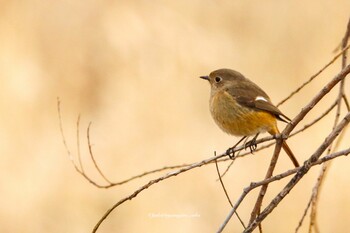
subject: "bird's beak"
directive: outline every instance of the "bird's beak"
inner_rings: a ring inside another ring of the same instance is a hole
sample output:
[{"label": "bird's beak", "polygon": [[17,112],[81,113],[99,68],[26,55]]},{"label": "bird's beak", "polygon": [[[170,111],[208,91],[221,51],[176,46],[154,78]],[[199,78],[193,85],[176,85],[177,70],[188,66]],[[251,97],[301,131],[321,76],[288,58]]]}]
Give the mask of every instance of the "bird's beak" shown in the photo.
[{"label": "bird's beak", "polygon": [[201,79],[204,79],[209,81],[209,76],[200,76]]}]

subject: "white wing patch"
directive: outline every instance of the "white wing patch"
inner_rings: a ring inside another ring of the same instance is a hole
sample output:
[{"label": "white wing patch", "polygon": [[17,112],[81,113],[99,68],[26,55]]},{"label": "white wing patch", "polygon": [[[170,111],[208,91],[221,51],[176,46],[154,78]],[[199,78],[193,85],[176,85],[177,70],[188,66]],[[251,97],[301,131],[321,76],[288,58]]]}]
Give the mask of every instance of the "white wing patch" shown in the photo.
[{"label": "white wing patch", "polygon": [[259,100],[267,102],[269,102],[267,99],[261,96],[257,96],[255,99],[255,101],[259,101]]}]

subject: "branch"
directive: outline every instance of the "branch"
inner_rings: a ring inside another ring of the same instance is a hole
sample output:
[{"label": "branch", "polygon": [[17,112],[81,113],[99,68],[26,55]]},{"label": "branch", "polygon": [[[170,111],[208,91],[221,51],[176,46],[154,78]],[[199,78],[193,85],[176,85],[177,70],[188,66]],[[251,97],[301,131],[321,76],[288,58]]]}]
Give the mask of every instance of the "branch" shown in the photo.
[{"label": "branch", "polygon": [[[233,207],[233,205],[231,201],[227,191],[223,182],[222,177],[220,173],[217,161],[216,159],[215,162],[216,169],[219,179],[220,182],[226,197],[231,207]],[[235,213],[240,222],[244,229],[246,228],[246,227],[243,221],[240,217],[238,213],[237,212],[236,210]],[[214,152],[215,157],[216,156],[216,152]]]},{"label": "branch", "polygon": [[[346,32],[344,37],[342,41],[342,48],[346,48],[350,46],[347,46],[348,40],[349,42],[350,34],[350,18],[347,25],[347,27]],[[344,68],[346,66],[347,62],[347,53],[344,53],[342,59],[342,68]]]},{"label": "branch", "polygon": [[[330,162],[323,164],[323,165],[319,175],[316,183],[313,189],[311,199],[312,201],[310,217],[309,232],[310,233],[312,232],[312,228],[314,227],[316,232],[319,232],[316,218],[318,202],[319,198],[320,191],[325,179],[327,173],[328,173],[331,162]],[[339,121],[340,113],[341,115],[341,105],[343,98],[345,102],[345,105],[347,100],[344,91],[345,79],[343,79],[340,84],[339,89],[338,97],[336,101],[337,103],[337,108],[336,115],[334,121],[333,129],[335,128]],[[350,34],[350,19],[349,19],[346,32],[344,37],[342,41],[342,49],[344,49],[347,45]],[[342,69],[344,69],[346,65],[347,55],[347,51],[342,54]],[[330,154],[332,150],[332,144],[330,144],[328,149],[326,154]],[[336,145],[334,149],[335,151],[337,146]]]},{"label": "branch", "polygon": [[346,77],[350,72],[350,66],[348,65],[339,73],[327,84],[321,89],[321,90],[302,110],[287,126],[283,131],[282,134],[285,137],[289,135],[290,133],[296,126],[308,113],[326,94],[332,90],[334,86]]},{"label": "branch", "polygon": [[315,74],[311,76],[309,80],[304,83],[294,91],[292,93],[277,104],[276,107],[278,107],[284,103],[296,94],[303,88],[307,85],[312,81],[326,69],[331,65],[342,55],[350,48],[350,44],[349,46],[344,47],[341,52],[340,52],[335,56],[334,56],[332,60],[328,63],[320,70]]},{"label": "branch", "polygon": [[[268,184],[282,179],[298,172],[302,167],[298,167],[300,168],[295,168],[279,174],[264,180],[257,182],[252,182],[248,187],[244,188],[243,192],[242,193],[226,218],[223,224],[222,224],[217,232],[222,232],[225,226],[229,221],[232,216],[239,206],[244,199],[246,195],[254,189],[266,184]],[[342,156],[347,156],[350,152],[350,148],[347,149],[342,151],[336,152],[317,160],[316,162],[311,163],[311,167],[322,164],[328,161],[336,158]]]},{"label": "branch", "polygon": [[[277,162],[282,146],[283,139],[279,139],[276,144],[273,156],[272,157],[268,170],[266,174],[265,179],[272,177],[274,169],[277,163]],[[259,193],[257,200],[253,209],[249,223],[250,225],[256,217],[260,212],[260,210],[262,203],[264,197],[268,187],[268,184],[264,184],[266,185],[263,185]]]},{"label": "branch", "polygon": [[[295,127],[307,114],[330,90],[332,90],[335,85],[339,82],[343,80],[350,71],[350,66],[347,66],[320,91],[311,101],[308,105],[304,107],[300,113],[295,117],[287,127],[283,130],[282,135],[284,135],[288,136],[289,134]],[[257,217],[253,223],[252,220],[253,216],[251,216],[251,220],[249,225],[247,229],[246,230],[248,233],[249,226],[255,226],[251,229],[255,229],[257,223],[259,226],[260,222]],[[260,204],[261,207],[262,199],[261,194],[259,196],[261,200],[258,199],[257,204],[255,205]],[[255,206],[253,211],[252,214],[254,213],[258,213],[258,208],[259,207]],[[263,193],[267,191],[262,189],[261,193]],[[298,180],[296,182],[290,189],[292,189],[297,182]],[[259,216],[263,216],[260,213]],[[287,192],[285,195],[288,194]],[[327,147],[329,146],[328,144]]]},{"label": "branch", "polygon": [[[228,194],[224,184],[222,180],[222,179],[219,169],[218,164],[216,159],[215,161],[215,165],[216,169],[219,179],[220,182],[226,197],[231,207],[233,206],[233,205]],[[216,157],[216,152],[214,152],[215,154]]]},{"label": "branch", "polygon": [[[77,140],[77,150],[78,162],[79,166],[76,164],[67,144],[63,128],[63,122],[61,112],[61,103],[59,97],[57,97],[57,108],[59,120],[59,126],[62,139],[67,154],[69,159],[73,165],[76,171],[81,175],[93,185],[99,188],[109,188],[127,183],[133,180],[152,174],[163,171],[180,168],[184,167],[188,167],[194,165],[195,163],[190,164],[186,164],[171,166],[165,166],[161,168],[145,172],[138,175],[133,176],[127,179],[123,180],[119,182],[111,182],[107,185],[101,185],[94,181],[85,173],[81,158],[80,147],[80,115],[79,115],[76,123],[77,127],[77,132],[76,136]],[[101,170],[98,167],[93,155],[92,146],[90,139],[90,130],[91,122],[87,129],[87,137],[88,141],[89,153],[92,159],[97,170]]]},{"label": "branch", "polygon": [[305,130],[313,125],[330,113],[333,108],[337,105],[337,101],[335,101],[325,112],[318,117],[314,119],[314,120],[309,123],[305,125],[304,126],[304,127],[298,130],[293,133],[291,133],[289,137],[291,137]]},{"label": "branch", "polygon": [[[308,203],[304,211],[304,213],[300,220],[298,225],[295,230],[296,233],[298,232],[302,225],[308,211],[311,206],[312,203],[313,206],[313,211],[316,211],[315,204],[316,204],[314,200],[316,197],[316,199],[320,189],[322,184],[322,180],[324,180],[325,174],[328,170],[323,169],[327,166],[329,167],[330,163],[332,159],[342,155],[346,155],[347,151],[349,151],[350,152],[349,148],[348,150],[345,150],[329,154],[321,159],[317,160],[322,163],[323,163],[323,165],[320,173],[316,183],[313,189],[312,194]],[[337,140],[336,144],[333,150],[336,150],[342,140],[344,135],[348,128],[345,128],[341,133]],[[311,230],[311,226],[314,225],[316,216],[315,214],[311,212],[310,215],[310,224],[309,231]]]},{"label": "branch", "polygon": [[87,129],[87,136],[89,152],[91,159],[92,160],[95,167],[98,172],[103,179],[108,183],[110,184],[108,185],[113,185],[113,183],[109,181],[103,173],[97,164],[92,151],[92,145],[90,139],[90,128],[92,123],[90,122]]},{"label": "branch", "polygon": [[306,208],[305,209],[303,214],[298,224],[298,225],[295,230],[295,233],[297,233],[301,227],[308,211],[311,206],[312,200],[313,200],[313,196],[311,196],[308,203]]},{"label": "branch", "polygon": [[[197,163],[194,163],[189,166],[179,169],[179,170],[168,173],[165,175],[156,179],[150,181],[135,191],[130,195],[122,199],[111,207],[101,218],[95,226],[92,232],[96,232],[100,226],[102,222],[106,219],[113,210],[125,202],[134,198],[140,193],[155,184],[162,181],[167,179],[178,175],[182,173],[198,167],[200,167],[207,164],[215,162],[216,159],[218,159],[222,158],[226,156],[226,152],[221,154],[210,158]],[[350,149],[347,150],[349,151],[344,151],[344,154],[335,154],[331,156],[334,156],[323,160],[315,162],[314,166],[330,159],[332,159],[339,156],[350,153]],[[276,178],[278,178],[282,179],[283,178],[280,174],[280,176],[275,176],[278,177],[273,179],[272,179],[267,182],[262,182],[261,185],[272,182],[272,181],[279,180]],[[236,203],[233,207],[233,210],[232,215],[233,215],[235,211],[239,204],[240,203]],[[271,141],[272,137],[267,137],[263,140],[267,141],[270,138]],[[240,150],[244,148],[236,148],[235,151],[239,151]],[[260,186],[259,184],[257,187]],[[243,200],[244,196],[242,199]]]},{"label": "branch", "polygon": [[251,224],[246,228],[245,232],[251,232],[274,210],[283,199],[300,180],[310,169],[313,162],[317,161],[318,159],[340,133],[348,124],[350,120],[350,111],[344,118],[337,126],[328,136],[318,149],[315,152],[304,164],[290,181],[283,189],[270,203],[259,215],[252,224]]},{"label": "branch", "polygon": [[173,172],[168,173],[165,175],[156,179],[150,181],[135,191],[130,195],[122,199],[111,207],[102,217],[95,226],[92,232],[96,232],[101,224],[115,208],[122,204],[128,200],[131,200],[137,196],[138,194],[147,189],[153,185],[157,183],[167,179],[178,175],[181,173],[185,172],[194,168],[200,167],[204,165],[215,161],[215,160],[223,157],[227,155],[224,152],[223,154],[216,156],[210,158],[197,163],[192,164],[191,166],[185,167]]},{"label": "branch", "polygon": [[[165,166],[161,168],[152,170],[136,175],[124,180],[117,182],[111,182],[107,185],[101,185],[92,180],[89,176],[85,173],[81,158],[80,147],[80,114],[78,117],[76,125],[77,125],[77,132],[76,136],[77,140],[77,151],[78,156],[79,166],[75,163],[72,155],[67,144],[63,128],[63,122],[61,112],[61,102],[59,98],[57,98],[57,106],[59,121],[59,125],[63,143],[69,158],[73,165],[76,171],[92,184],[99,188],[109,188],[127,183],[133,180],[152,174],[164,171],[173,169],[186,168],[191,168],[187,170],[189,170],[202,165],[199,164],[202,164],[197,162],[195,163],[185,164],[170,166]],[[94,154],[92,150],[92,145],[90,137],[90,133],[91,123],[90,123],[87,129],[87,137],[88,141],[89,153],[94,163],[95,167],[98,167],[96,162],[94,158]],[[219,156],[216,160],[212,158],[208,159],[208,164],[215,162],[223,162],[232,159],[223,158],[226,156]],[[273,140],[273,136],[268,136],[257,140],[256,144],[259,144]],[[257,151],[263,150],[264,149],[275,144],[275,142],[266,145],[258,148]],[[234,148],[234,152],[239,152],[245,149],[244,145]],[[235,157],[233,161],[236,159],[243,157],[250,154],[250,152],[246,152],[242,154]],[[308,124],[310,125],[305,125],[301,131],[311,126],[313,124]],[[100,170],[99,168],[96,170]],[[316,121],[313,122],[316,123]]]}]

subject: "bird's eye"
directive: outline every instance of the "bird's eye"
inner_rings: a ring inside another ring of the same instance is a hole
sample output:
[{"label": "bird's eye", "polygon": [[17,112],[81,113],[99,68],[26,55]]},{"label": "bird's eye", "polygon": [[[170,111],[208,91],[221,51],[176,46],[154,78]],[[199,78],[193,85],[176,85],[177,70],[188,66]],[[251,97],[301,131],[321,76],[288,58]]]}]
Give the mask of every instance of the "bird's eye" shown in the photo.
[{"label": "bird's eye", "polygon": [[215,82],[218,83],[222,81],[222,78],[218,76],[216,77],[215,78]]}]

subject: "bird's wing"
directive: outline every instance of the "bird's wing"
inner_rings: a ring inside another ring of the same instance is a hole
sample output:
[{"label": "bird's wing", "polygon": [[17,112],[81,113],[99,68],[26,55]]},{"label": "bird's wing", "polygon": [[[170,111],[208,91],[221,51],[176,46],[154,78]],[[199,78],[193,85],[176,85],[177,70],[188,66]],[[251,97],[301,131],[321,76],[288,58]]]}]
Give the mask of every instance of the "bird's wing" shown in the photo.
[{"label": "bird's wing", "polygon": [[231,87],[226,89],[227,92],[234,97],[239,104],[243,106],[257,110],[260,110],[268,112],[276,116],[276,118],[287,123],[290,119],[280,111],[277,107],[272,104],[270,99],[266,93],[259,87],[255,84],[251,82],[247,83],[240,83],[240,87]]}]

